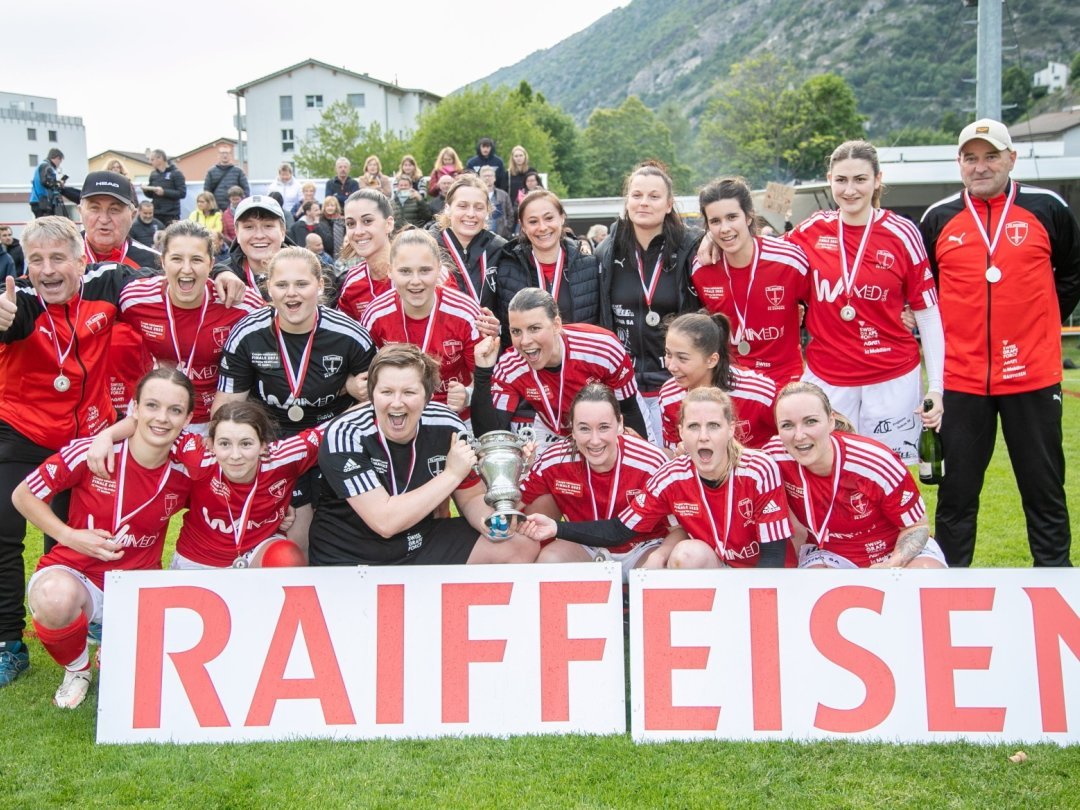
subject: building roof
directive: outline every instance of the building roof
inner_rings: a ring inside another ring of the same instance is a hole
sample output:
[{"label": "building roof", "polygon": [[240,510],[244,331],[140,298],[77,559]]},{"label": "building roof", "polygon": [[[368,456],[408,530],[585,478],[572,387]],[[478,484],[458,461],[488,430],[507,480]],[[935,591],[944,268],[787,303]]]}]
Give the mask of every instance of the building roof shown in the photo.
[{"label": "building roof", "polygon": [[1042,114],[1027,121],[1014,124],[1010,127],[1010,134],[1014,139],[1025,140],[1046,139],[1047,137],[1060,136],[1068,130],[1080,126],[1080,108],[1067,111]]},{"label": "building roof", "polygon": [[234,146],[237,144],[237,140],[233,138],[223,136],[204,143],[196,147],[186,151],[173,157],[174,160],[179,160],[199,152],[210,147],[214,147],[223,142],[227,142]]},{"label": "building roof", "polygon": [[89,157],[88,160],[94,160],[107,154],[114,154],[126,159],[139,162],[150,165],[150,160],[145,152],[138,152],[113,149],[106,149],[99,153]]},{"label": "building roof", "polygon": [[361,74],[344,68],[331,65],[321,61],[309,58],[301,62],[252,81],[240,85],[228,91],[230,94],[242,96],[247,89],[262,83],[293,72],[305,67],[318,67],[334,73],[340,73],[378,85],[390,90],[401,93],[414,93],[431,98],[435,101],[441,100],[441,96],[418,88],[406,88],[393,83],[377,79],[365,73]]}]

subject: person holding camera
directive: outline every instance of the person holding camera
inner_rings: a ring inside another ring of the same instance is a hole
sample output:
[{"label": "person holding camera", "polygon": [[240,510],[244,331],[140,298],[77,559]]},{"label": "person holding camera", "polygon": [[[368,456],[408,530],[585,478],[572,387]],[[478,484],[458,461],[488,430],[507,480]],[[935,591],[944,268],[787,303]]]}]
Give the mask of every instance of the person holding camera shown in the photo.
[{"label": "person holding camera", "polygon": [[68,175],[58,176],[58,170],[64,159],[64,153],[56,147],[50,149],[45,160],[40,163],[35,171],[29,203],[35,218],[54,215],[66,216],[61,198],[61,190]]},{"label": "person holding camera", "polygon": [[432,213],[422,194],[413,187],[411,179],[407,175],[401,174],[395,179],[395,191],[391,198],[394,220],[400,228],[408,224],[419,228],[423,228],[434,219]]}]

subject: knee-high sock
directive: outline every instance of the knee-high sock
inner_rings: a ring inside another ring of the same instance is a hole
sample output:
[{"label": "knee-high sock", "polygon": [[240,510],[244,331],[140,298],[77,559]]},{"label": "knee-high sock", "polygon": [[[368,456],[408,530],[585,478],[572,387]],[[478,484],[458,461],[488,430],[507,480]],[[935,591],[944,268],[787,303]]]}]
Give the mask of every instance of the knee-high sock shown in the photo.
[{"label": "knee-high sock", "polygon": [[89,668],[89,658],[87,644],[87,634],[88,622],[85,614],[80,611],[78,617],[67,626],[57,629],[47,628],[36,620],[32,621],[38,636],[46,650],[56,662],[73,671],[83,670]]}]

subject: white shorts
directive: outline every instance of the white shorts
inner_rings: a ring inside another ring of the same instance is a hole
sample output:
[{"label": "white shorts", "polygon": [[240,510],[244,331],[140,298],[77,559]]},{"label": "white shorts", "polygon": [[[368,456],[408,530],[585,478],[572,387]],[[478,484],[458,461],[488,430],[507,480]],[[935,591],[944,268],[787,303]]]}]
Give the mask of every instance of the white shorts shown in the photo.
[{"label": "white shorts", "polygon": [[[827,549],[821,549],[812,544],[808,543],[799,548],[798,568],[805,568],[815,565],[823,565],[828,568],[837,569],[858,569],[857,565],[846,558]],[[914,559],[931,558],[948,568],[947,563],[939,546],[933,538],[929,538],[924,548]]]},{"label": "white shorts", "polygon": [[277,534],[267,539],[238,558],[245,561],[246,565],[242,566],[231,565],[227,566],[214,566],[200,563],[190,559],[175,551],[169,566],[170,570],[218,570],[231,567],[242,568],[249,567],[255,554],[272,542],[286,538]]},{"label": "white shorts", "polygon": [[892,449],[908,465],[918,463],[918,442],[923,423],[915,411],[920,410],[922,397],[921,369],[917,367],[905,375],[880,383],[864,386],[847,387],[831,385],[820,378],[807,366],[801,378],[822,388],[828,397],[833,410],[849,418],[858,433],[881,442]]},{"label": "white shorts", "polygon": [[32,576],[27,584],[26,593],[30,593],[39,577],[49,571],[60,570],[66,571],[78,580],[85,588],[90,598],[92,605],[92,613],[87,622],[91,624],[98,624],[102,623],[104,594],[102,590],[84,574],[76,569],[60,564],[54,564],[38,570]]},{"label": "white shorts", "polygon": [[639,560],[648,552],[662,544],[662,539],[653,539],[638,544],[629,551],[621,553],[612,553],[607,548],[587,546],[581,546],[592,556],[594,561],[600,562],[612,560],[620,563],[622,568],[622,580],[625,585],[628,581],[628,573],[634,569]]}]

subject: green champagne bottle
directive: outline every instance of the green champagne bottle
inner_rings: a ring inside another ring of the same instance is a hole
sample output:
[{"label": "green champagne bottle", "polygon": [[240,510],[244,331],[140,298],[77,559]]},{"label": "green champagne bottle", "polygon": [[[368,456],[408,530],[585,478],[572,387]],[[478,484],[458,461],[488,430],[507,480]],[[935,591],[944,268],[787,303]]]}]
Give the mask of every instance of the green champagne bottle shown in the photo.
[{"label": "green champagne bottle", "polygon": [[[944,473],[943,451],[940,435],[933,429],[924,427],[921,432],[919,443],[919,476],[921,484],[936,485],[940,484]],[[923,403],[923,412],[929,412],[933,406],[932,400],[926,398]]]}]

